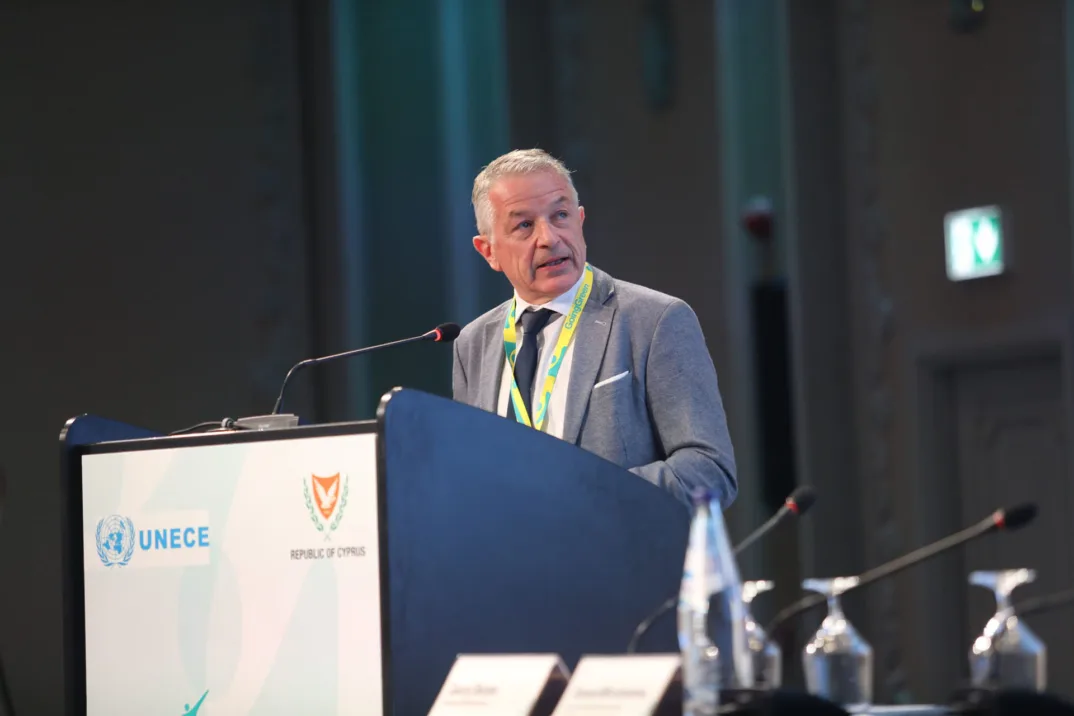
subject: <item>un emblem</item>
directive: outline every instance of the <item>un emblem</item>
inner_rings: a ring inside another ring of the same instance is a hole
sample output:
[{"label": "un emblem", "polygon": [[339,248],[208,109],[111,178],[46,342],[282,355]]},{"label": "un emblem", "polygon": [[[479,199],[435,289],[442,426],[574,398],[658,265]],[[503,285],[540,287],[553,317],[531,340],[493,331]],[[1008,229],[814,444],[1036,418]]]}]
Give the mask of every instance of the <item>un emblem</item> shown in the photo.
[{"label": "un emblem", "polygon": [[96,530],[96,543],[98,555],[104,566],[126,566],[132,557],[136,537],[133,523],[129,518],[118,515],[110,515],[99,520]]}]

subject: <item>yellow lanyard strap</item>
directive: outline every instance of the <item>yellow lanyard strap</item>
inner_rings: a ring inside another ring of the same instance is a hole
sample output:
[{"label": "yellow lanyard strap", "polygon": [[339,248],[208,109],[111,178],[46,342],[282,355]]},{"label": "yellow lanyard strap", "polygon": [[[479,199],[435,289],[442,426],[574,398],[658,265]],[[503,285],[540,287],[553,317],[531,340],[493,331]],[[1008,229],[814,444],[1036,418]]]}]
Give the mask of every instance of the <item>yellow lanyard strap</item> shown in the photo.
[{"label": "yellow lanyard strap", "polygon": [[[529,415],[529,406],[526,406],[514,377],[515,360],[518,349],[516,328],[517,304],[513,299],[504,327],[504,343],[508,361],[511,368],[511,398],[518,421],[530,427],[542,430],[546,422],[548,405],[561,365],[578,323],[579,318],[591,294],[593,279],[592,269],[588,263],[585,265],[583,280],[576,293],[571,308],[564,321],[534,413],[535,420],[531,422]],[[524,340],[536,340],[538,336],[524,336]]]}]

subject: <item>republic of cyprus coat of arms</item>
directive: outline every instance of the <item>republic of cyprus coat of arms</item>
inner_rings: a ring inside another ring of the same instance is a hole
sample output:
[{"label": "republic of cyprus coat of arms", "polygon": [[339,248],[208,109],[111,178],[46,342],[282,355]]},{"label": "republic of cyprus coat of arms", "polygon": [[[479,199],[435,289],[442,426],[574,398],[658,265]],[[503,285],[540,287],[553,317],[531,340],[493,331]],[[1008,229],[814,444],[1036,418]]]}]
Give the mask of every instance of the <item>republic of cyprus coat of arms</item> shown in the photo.
[{"label": "republic of cyprus coat of arms", "polygon": [[312,473],[308,480],[304,480],[304,496],[310,518],[319,532],[324,533],[327,541],[340,524],[347,503],[348,487],[347,476],[340,473],[328,476],[319,476]]}]

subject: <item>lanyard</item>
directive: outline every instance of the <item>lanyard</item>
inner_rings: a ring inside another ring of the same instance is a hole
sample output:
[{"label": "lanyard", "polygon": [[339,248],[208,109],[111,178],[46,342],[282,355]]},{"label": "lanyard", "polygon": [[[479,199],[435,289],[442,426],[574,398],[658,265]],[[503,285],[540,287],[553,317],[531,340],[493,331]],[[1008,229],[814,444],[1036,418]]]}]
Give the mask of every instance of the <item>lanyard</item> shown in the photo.
[{"label": "lanyard", "polygon": [[[511,368],[511,397],[518,421],[529,427],[541,430],[546,422],[548,403],[564,357],[578,323],[579,318],[592,291],[593,277],[592,269],[587,262],[584,269],[583,281],[575,295],[571,308],[565,319],[559,335],[534,413],[534,419],[531,423],[529,415],[529,407],[525,405],[520,391],[514,377],[515,360],[518,349],[516,327],[517,302],[513,300],[504,327],[504,341],[507,358]],[[524,336],[524,340],[536,340],[537,336]]]}]

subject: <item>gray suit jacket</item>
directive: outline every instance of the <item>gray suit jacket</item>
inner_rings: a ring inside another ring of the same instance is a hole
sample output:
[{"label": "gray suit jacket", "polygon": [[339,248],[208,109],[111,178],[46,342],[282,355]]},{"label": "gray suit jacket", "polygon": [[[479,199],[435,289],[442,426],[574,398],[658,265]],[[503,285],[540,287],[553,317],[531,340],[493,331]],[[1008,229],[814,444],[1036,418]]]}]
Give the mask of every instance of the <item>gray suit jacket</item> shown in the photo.
[{"label": "gray suit jacket", "polygon": [[[688,505],[692,489],[701,486],[711,488],[725,509],[737,495],[734,455],[714,366],[694,311],[682,300],[636,285],[615,279],[594,267],[594,287],[575,334],[563,439],[619,465],[665,489]],[[453,391],[455,400],[496,413],[505,357],[502,330],[510,299],[466,325],[454,344]],[[626,377],[595,388],[602,381],[627,372]]]}]

